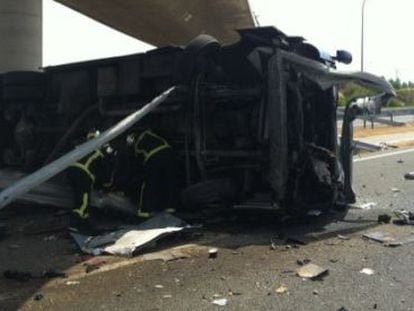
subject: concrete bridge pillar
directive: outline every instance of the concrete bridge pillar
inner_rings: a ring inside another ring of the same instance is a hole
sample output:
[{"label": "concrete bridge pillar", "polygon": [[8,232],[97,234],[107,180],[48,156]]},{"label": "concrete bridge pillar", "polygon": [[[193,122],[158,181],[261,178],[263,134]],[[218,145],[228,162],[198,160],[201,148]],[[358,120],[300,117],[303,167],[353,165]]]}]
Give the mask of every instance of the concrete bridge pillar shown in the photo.
[{"label": "concrete bridge pillar", "polygon": [[0,72],[19,70],[39,70],[42,64],[42,0],[0,0]]}]

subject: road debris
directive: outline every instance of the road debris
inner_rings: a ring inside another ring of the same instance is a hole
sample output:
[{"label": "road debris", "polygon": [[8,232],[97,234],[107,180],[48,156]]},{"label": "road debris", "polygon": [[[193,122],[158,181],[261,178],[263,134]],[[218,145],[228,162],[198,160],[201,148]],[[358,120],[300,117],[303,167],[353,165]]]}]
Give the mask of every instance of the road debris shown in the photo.
[{"label": "road debris", "polygon": [[369,202],[365,203],[357,205],[353,205],[352,207],[356,209],[366,210],[370,210],[378,205],[376,204],[378,203],[372,202]]},{"label": "road debris", "polygon": [[216,299],[212,301],[212,304],[219,306],[226,306],[228,302],[229,301],[225,298],[220,298],[222,299]]},{"label": "road debris", "polygon": [[306,258],[302,260],[300,259],[299,259],[296,261],[298,265],[302,266],[310,263],[311,261],[311,259]]},{"label": "road debris", "polygon": [[319,295],[319,294],[318,290],[313,290],[312,294],[313,292],[313,295]]},{"label": "road debris", "polygon": [[217,258],[218,254],[218,248],[210,248],[208,251],[209,258]]},{"label": "road debris", "polygon": [[328,241],[323,243],[326,245],[331,246],[337,246],[341,244],[340,242],[336,241]]},{"label": "road debris", "polygon": [[302,278],[313,279],[320,277],[328,273],[328,269],[327,268],[323,268],[315,264],[311,263],[310,263],[301,267],[296,270],[298,276]]},{"label": "road debris", "polygon": [[409,172],[405,174],[404,177],[406,180],[414,180],[414,172]]},{"label": "road debris", "polygon": [[338,239],[343,240],[349,240],[352,239],[348,236],[340,234],[338,234],[337,237]]},{"label": "road debris", "polygon": [[187,224],[180,219],[167,213],[161,213],[148,220],[136,226],[129,226],[120,230],[97,236],[92,236],[76,233],[71,233],[71,235],[82,251],[95,256],[105,253],[121,256],[132,257],[138,250],[151,245],[159,239],[168,235],[190,228]]},{"label": "road debris", "polygon": [[78,285],[81,283],[78,281],[67,281],[65,284],[68,286]]},{"label": "road debris", "polygon": [[168,294],[164,295],[163,294],[163,299],[171,299],[172,297],[172,295]]},{"label": "road debris", "polygon": [[230,297],[231,296],[239,296],[243,294],[240,292],[236,292],[231,290],[230,289],[228,293]]},{"label": "road debris", "polygon": [[205,252],[207,248],[192,244],[184,245],[167,249],[154,253],[150,253],[142,255],[142,258],[144,261],[161,260],[164,262],[168,262],[177,260],[182,259],[190,258],[194,256],[198,256],[201,252]]},{"label": "road debris", "polygon": [[390,242],[395,241],[395,237],[387,233],[380,232],[375,231],[377,232],[372,232],[364,234],[363,237],[374,241],[383,243],[386,242]]},{"label": "road debris", "polygon": [[395,193],[398,193],[402,191],[398,188],[394,187],[395,188],[391,188],[391,191]]},{"label": "road debris", "polygon": [[303,245],[307,245],[308,243],[313,242],[317,240],[318,239],[310,235],[299,234],[297,235],[288,235],[286,238],[286,242],[289,243],[289,242],[295,244]]},{"label": "road debris", "polygon": [[412,233],[407,235],[401,236],[397,238],[392,235],[388,233],[376,232],[366,234],[362,236],[364,237],[381,243],[385,246],[390,247],[395,247],[403,245],[410,244],[414,242],[414,235],[412,231]]},{"label": "road debris", "polygon": [[398,242],[397,239],[392,235],[388,233],[378,232],[371,232],[363,235],[363,237],[374,241],[382,243],[386,246],[398,246],[402,244],[399,240]]},{"label": "road debris", "polygon": [[275,250],[279,247],[283,247],[284,249],[299,248],[299,245],[306,245],[311,242],[317,241],[318,239],[312,235],[310,234],[304,234],[298,233],[300,234],[288,234],[290,235],[279,234],[277,237],[271,238],[270,243],[270,249]]},{"label": "road debris", "polygon": [[398,210],[395,210],[394,213],[399,219],[400,220],[393,223],[399,224],[410,225],[414,225],[414,215],[412,212],[402,209]]},{"label": "road debris", "polygon": [[271,241],[270,248],[270,249],[275,250],[276,250],[278,246],[281,246],[285,244],[285,240],[282,239],[278,237],[274,237],[276,238],[271,238],[270,243]]},{"label": "road debris", "polygon": [[288,290],[288,289],[286,285],[281,285],[280,287],[275,290],[277,294],[284,294],[289,291]]},{"label": "road debris", "polygon": [[154,287],[158,289],[162,289],[165,287],[162,285],[158,284],[154,286]]},{"label": "road debris", "polygon": [[390,215],[386,214],[382,214],[378,216],[378,220],[377,220],[379,224],[389,224],[391,220],[392,217]]},{"label": "road debris", "polygon": [[362,273],[361,274],[369,275],[373,275],[375,272],[373,269],[369,268],[364,268],[358,272]]}]

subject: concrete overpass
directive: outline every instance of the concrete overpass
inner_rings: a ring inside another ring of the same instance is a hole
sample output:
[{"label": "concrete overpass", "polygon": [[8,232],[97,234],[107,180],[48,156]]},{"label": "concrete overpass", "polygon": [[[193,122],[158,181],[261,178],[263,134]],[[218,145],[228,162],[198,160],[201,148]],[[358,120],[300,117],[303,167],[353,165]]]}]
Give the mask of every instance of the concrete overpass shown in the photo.
[{"label": "concrete overpass", "polygon": [[0,0],[0,73],[13,70],[39,70],[42,64],[42,0]]},{"label": "concrete overpass", "polygon": [[231,43],[238,40],[238,36],[235,30],[254,26],[254,23],[248,0],[182,0],[178,1],[168,0],[80,0],[54,0],[98,21],[120,31],[140,40],[156,46],[162,46],[171,44],[184,45],[200,33],[207,33],[215,37],[224,43]]},{"label": "concrete overpass", "polygon": [[[140,40],[156,46],[174,45],[184,45],[200,33],[207,33],[217,38],[223,43],[231,43],[238,40],[238,35],[235,30],[254,26],[252,14],[247,0],[139,0],[54,0],[111,27]],[[15,70],[39,70],[42,62],[42,0],[0,0],[0,73]]]}]

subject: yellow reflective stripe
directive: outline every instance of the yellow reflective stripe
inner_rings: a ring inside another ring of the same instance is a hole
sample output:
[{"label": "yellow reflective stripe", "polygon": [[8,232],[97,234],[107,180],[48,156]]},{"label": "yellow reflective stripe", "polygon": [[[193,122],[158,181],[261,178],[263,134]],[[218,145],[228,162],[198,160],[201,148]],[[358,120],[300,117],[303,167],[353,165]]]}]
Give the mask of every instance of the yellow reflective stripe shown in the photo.
[{"label": "yellow reflective stripe", "polygon": [[144,158],[144,162],[146,162],[148,158],[148,154],[145,150],[141,149],[136,149],[135,151],[136,155],[139,154],[143,154]]},{"label": "yellow reflective stripe", "polygon": [[138,136],[137,140],[137,143],[135,144],[139,144],[139,142],[143,139],[145,135],[149,135],[153,137],[162,141],[163,143],[168,145],[168,143],[165,139],[149,130],[143,132]]},{"label": "yellow reflective stripe", "polygon": [[164,149],[169,148],[171,147],[167,144],[168,145],[163,145],[153,149],[153,150],[145,155],[143,156],[145,156],[144,163],[145,163],[153,156],[157,153],[163,150]]},{"label": "yellow reflective stripe", "polygon": [[85,219],[89,217],[89,215],[87,212],[88,202],[89,194],[84,192],[82,200],[82,204],[80,208],[79,209],[75,209],[72,211],[80,216],[80,218]]},{"label": "yellow reflective stripe", "polygon": [[138,208],[137,216],[143,218],[148,218],[152,217],[152,213],[148,212],[142,212],[143,204],[143,200],[146,183],[144,181],[141,186],[140,195],[139,205]]},{"label": "yellow reflective stripe", "polygon": [[87,173],[90,178],[91,178],[93,182],[95,181],[95,177],[89,169],[89,167],[96,159],[100,157],[104,157],[103,153],[99,150],[96,150],[88,159],[85,164],[83,164],[79,162],[77,162],[71,165],[72,167],[76,167],[81,169],[82,170],[86,173]]},{"label": "yellow reflective stripe", "polygon": [[82,169],[80,170],[82,170],[91,178],[94,183],[95,180],[95,176],[89,171],[87,167],[84,167],[86,166],[80,163],[75,163],[70,166],[75,167]]},{"label": "yellow reflective stripe", "polygon": [[114,183],[114,172],[115,174],[114,170],[111,170],[111,173],[110,180],[104,183],[103,182],[103,187],[107,189],[108,189],[112,187],[113,187]]},{"label": "yellow reflective stripe", "polygon": [[138,208],[138,215],[140,214],[143,206],[143,200],[144,192],[146,184],[144,181],[141,186],[140,193],[139,203]]},{"label": "yellow reflective stripe", "polygon": [[138,137],[136,141],[134,146],[136,147],[134,148],[136,153],[138,154],[140,153],[144,154],[145,159],[146,157],[146,151],[143,149],[139,149],[138,147],[140,142],[141,142],[145,135],[149,133],[149,131],[145,131],[141,133]]},{"label": "yellow reflective stripe", "polygon": [[147,131],[147,134],[153,136],[153,137],[158,139],[162,141],[163,143],[164,144],[169,146],[168,142],[165,139],[150,131]]},{"label": "yellow reflective stripe", "polygon": [[149,131],[145,131],[141,133],[138,137],[136,141],[136,145],[138,145],[140,141],[144,138],[145,135],[149,133]]},{"label": "yellow reflective stripe", "polygon": [[150,213],[138,211],[138,212],[137,216],[143,218],[148,218],[152,217],[152,214]]},{"label": "yellow reflective stripe", "polygon": [[96,150],[92,156],[88,158],[87,162],[85,164],[86,167],[89,171],[89,167],[92,163],[94,161],[98,158],[100,157],[104,157],[103,153],[99,150]]},{"label": "yellow reflective stripe", "polygon": [[[157,153],[162,150],[170,147],[170,146],[166,140],[150,131],[144,131],[138,138],[136,143],[135,146],[135,153],[138,154],[143,154],[144,158],[144,163],[145,163],[153,156]],[[162,143],[161,145],[148,152],[144,149],[139,149],[138,147],[140,142],[141,142],[145,135],[150,135],[155,138],[160,140]]]}]

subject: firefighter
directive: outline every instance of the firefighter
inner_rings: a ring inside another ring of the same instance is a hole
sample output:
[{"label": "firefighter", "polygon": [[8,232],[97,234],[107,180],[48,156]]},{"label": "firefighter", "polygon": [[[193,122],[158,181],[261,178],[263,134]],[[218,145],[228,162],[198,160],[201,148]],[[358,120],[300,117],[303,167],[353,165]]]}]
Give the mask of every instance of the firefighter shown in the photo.
[{"label": "firefighter", "polygon": [[[90,218],[90,208],[89,208],[91,192],[93,188],[98,189],[109,189],[111,186],[113,178],[113,162],[114,153],[112,149],[108,144],[101,149],[96,150],[86,156],[68,167],[67,172],[67,176],[70,184],[73,190],[75,205],[71,212],[69,226],[72,231],[86,231],[90,230],[90,226],[89,222]],[[94,138],[99,135],[99,131],[88,133],[87,138],[90,139]]]},{"label": "firefighter", "polygon": [[134,156],[138,161],[139,166],[142,173],[142,178],[138,193],[138,209],[137,214],[138,218],[143,219],[151,217],[154,213],[163,211],[168,212],[174,212],[174,202],[176,183],[175,165],[174,156],[171,145],[162,137],[154,133],[151,129],[136,132],[127,136],[127,144],[132,150]]}]

